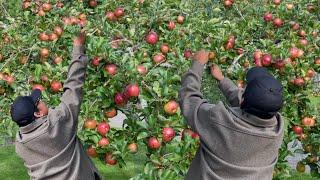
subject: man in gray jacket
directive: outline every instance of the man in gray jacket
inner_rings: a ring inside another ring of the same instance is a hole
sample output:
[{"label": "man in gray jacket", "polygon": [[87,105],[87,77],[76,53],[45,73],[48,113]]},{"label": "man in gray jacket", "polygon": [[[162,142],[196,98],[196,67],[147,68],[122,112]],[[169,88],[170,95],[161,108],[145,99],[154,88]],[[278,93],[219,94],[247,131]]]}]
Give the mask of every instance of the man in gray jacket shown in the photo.
[{"label": "man in gray jacket", "polygon": [[24,161],[27,168],[30,179],[81,180],[86,180],[101,179],[99,174],[93,163],[86,153],[80,141],[77,136],[78,117],[83,94],[82,88],[84,84],[86,69],[88,63],[88,59],[84,53],[85,34],[80,32],[80,36],[76,37],[73,44],[72,62],[69,67],[67,80],[64,85],[64,92],[62,96],[60,105],[52,109],[48,109],[45,103],[41,99],[41,94],[40,90],[34,90],[30,96],[21,96],[16,99],[11,107],[11,114],[12,118],[19,126],[19,130],[16,139],[16,152]]},{"label": "man in gray jacket", "polygon": [[208,53],[203,50],[196,53],[193,58],[193,62],[191,68],[185,75],[182,80],[182,86],[179,96],[179,101],[182,112],[188,123],[200,136],[200,146],[186,176],[186,180],[211,180],[215,179],[228,180],[271,180],[274,166],[278,159],[278,151],[281,145],[283,137],[283,128],[284,124],[283,120],[278,112],[283,105],[282,86],[265,68],[253,68],[249,70],[246,77],[247,83],[245,90],[239,88],[229,79],[224,77],[218,66],[214,65],[211,68],[211,73],[215,79],[219,80],[219,88],[226,97],[229,105],[227,105],[220,101],[213,104],[207,102],[200,91],[202,76],[204,70],[204,66],[208,61]]}]

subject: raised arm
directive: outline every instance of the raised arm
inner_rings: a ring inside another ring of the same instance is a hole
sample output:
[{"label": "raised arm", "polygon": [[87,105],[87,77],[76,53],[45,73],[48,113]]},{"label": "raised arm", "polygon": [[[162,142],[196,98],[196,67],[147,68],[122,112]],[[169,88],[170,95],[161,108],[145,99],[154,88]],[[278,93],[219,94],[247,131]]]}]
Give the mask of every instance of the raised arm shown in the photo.
[{"label": "raised arm", "polygon": [[211,73],[214,78],[219,81],[219,87],[222,92],[231,106],[234,107],[240,106],[240,104],[243,92],[243,89],[238,88],[229,78],[224,77],[220,69],[217,65],[212,65],[211,69]]},{"label": "raised arm", "polygon": [[202,93],[200,92],[202,76],[204,69],[204,64],[206,64],[208,60],[208,53],[204,51],[200,51],[195,54],[193,63],[189,71],[183,76],[182,81],[182,85],[181,89],[179,93],[179,102],[183,115],[186,119],[188,124],[192,127],[192,129],[198,133],[204,128],[207,124],[206,120],[209,120],[210,114],[210,110],[214,105],[208,103],[203,97]]},{"label": "raised arm", "polygon": [[64,84],[64,92],[61,98],[60,97],[61,102],[59,106],[55,108],[56,113],[61,113],[57,116],[63,117],[59,119],[64,119],[68,125],[70,125],[76,129],[78,121],[78,117],[83,96],[83,92],[82,90],[84,83],[85,79],[85,75],[88,62],[88,58],[86,56],[84,52],[85,34],[80,32],[80,35],[74,39],[73,45],[72,60],[69,66],[67,79]]}]

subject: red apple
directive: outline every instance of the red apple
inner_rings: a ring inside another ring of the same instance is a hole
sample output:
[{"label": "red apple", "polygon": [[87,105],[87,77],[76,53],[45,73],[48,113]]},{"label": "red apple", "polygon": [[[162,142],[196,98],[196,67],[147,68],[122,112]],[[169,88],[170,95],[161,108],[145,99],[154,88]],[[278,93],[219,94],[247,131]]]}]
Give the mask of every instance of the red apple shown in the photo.
[{"label": "red apple", "polygon": [[210,51],[208,56],[209,60],[211,60],[215,59],[216,55],[215,52],[211,51]]},{"label": "red apple", "polygon": [[126,100],[125,96],[121,93],[116,93],[114,99],[115,104],[119,106],[123,106],[126,102]]},{"label": "red apple", "polygon": [[315,119],[314,118],[306,117],[302,119],[302,123],[304,126],[313,127],[315,124]]},{"label": "red apple", "polygon": [[164,61],[165,61],[165,56],[163,54],[159,53],[160,54],[156,54],[153,58],[154,63],[160,63]]},{"label": "red apple", "polygon": [[304,39],[300,39],[299,42],[302,46],[304,46],[308,45],[308,40],[303,38]]},{"label": "red apple", "polygon": [[182,24],[183,24],[185,17],[181,15],[180,14],[177,18],[177,23]]},{"label": "red apple", "polygon": [[51,82],[51,90],[54,92],[58,92],[62,89],[62,85],[60,81],[55,81],[55,80]]},{"label": "red apple", "polygon": [[279,70],[284,68],[285,64],[285,62],[284,61],[279,59],[279,60],[276,61],[274,66],[275,66],[276,69],[280,69]]},{"label": "red apple", "polygon": [[63,3],[59,1],[59,2],[56,3],[56,7],[61,8],[65,7],[64,6],[64,4]]},{"label": "red apple", "polygon": [[306,76],[310,78],[313,78],[316,74],[316,72],[312,69],[308,69]]},{"label": "red apple", "polygon": [[304,79],[300,77],[299,77],[295,79],[294,80],[294,84],[297,86],[303,86],[305,83]]},{"label": "red apple", "polygon": [[225,0],[224,2],[224,6],[227,7],[231,7],[233,5],[233,1],[229,0]]},{"label": "red apple", "polygon": [[98,141],[98,146],[101,147],[105,147],[109,145],[110,143],[108,139],[104,137],[102,138]]},{"label": "red apple", "polygon": [[130,84],[126,86],[125,91],[125,96],[129,98],[132,97],[138,97],[139,95],[139,86],[136,84]]},{"label": "red apple", "polygon": [[[87,22],[87,20],[79,20],[78,25],[80,25],[82,27],[86,26]],[[98,29],[96,32],[96,34],[100,32]]]},{"label": "red apple", "polygon": [[299,36],[304,37],[306,36],[306,32],[304,30],[300,30],[298,33]]},{"label": "red apple", "polygon": [[149,33],[146,37],[145,40],[146,38],[146,42],[152,45],[156,44],[158,40],[158,36],[156,32],[152,31],[150,32]]},{"label": "red apple", "polygon": [[233,49],[235,44],[235,36],[230,36],[228,39],[226,44],[225,47],[227,50]]},{"label": "red apple", "polygon": [[264,17],[263,17],[266,22],[272,21],[273,17],[272,13],[268,12],[264,14]]},{"label": "red apple", "polygon": [[45,82],[49,81],[49,79],[47,75],[43,75],[40,77],[41,81]]},{"label": "red apple", "polygon": [[192,55],[193,54],[191,50],[187,49],[184,51],[184,57],[187,59],[189,59]]},{"label": "red apple", "polygon": [[164,110],[167,114],[171,115],[176,114],[179,108],[179,105],[176,101],[172,100],[170,101],[164,105]]},{"label": "red apple", "polygon": [[282,19],[278,18],[275,18],[273,21],[273,25],[276,27],[280,27],[284,24],[283,23]]},{"label": "red apple", "polygon": [[91,145],[87,150],[86,152],[88,156],[93,157],[91,158],[95,158],[99,156],[98,155],[95,149],[95,147],[94,149]]},{"label": "red apple", "polygon": [[168,142],[172,140],[175,136],[175,132],[173,128],[169,127],[166,127],[162,129],[162,138],[163,142]]},{"label": "red apple", "polygon": [[199,135],[191,130],[192,129],[187,128],[183,130],[181,134],[181,138],[183,141],[185,137],[188,136],[192,138],[198,138],[199,136]]},{"label": "red apple", "polygon": [[301,26],[297,23],[293,23],[291,27],[293,30],[298,30],[300,27]]},{"label": "red apple", "polygon": [[4,79],[7,83],[8,85],[12,85],[14,81],[15,80],[13,76],[9,75],[5,75]]},{"label": "red apple", "polygon": [[270,66],[272,62],[272,56],[269,54],[264,54],[261,59],[262,65],[265,66]]},{"label": "red apple", "polygon": [[51,41],[55,41],[59,39],[57,38],[59,38],[57,34],[53,33],[49,34],[49,40]]},{"label": "red apple", "polygon": [[161,145],[157,138],[153,137],[151,137],[150,139],[149,137],[148,143],[148,147],[151,149],[156,149],[160,148]]},{"label": "red apple", "polygon": [[39,34],[39,39],[42,41],[48,41],[49,40],[49,36],[44,32],[43,32]]},{"label": "red apple", "polygon": [[295,133],[298,134],[298,135],[303,133],[303,128],[299,126],[293,126],[293,128],[292,128]]},{"label": "red apple", "polygon": [[200,138],[199,134],[194,132],[191,136],[193,139],[199,139]]},{"label": "red apple", "polygon": [[244,53],[244,49],[242,48],[237,48],[237,54],[240,55]]},{"label": "red apple", "polygon": [[95,129],[97,125],[97,121],[92,119],[89,119],[85,121],[84,124],[84,128],[87,129]]},{"label": "red apple", "polygon": [[291,58],[293,59],[301,57],[304,53],[303,51],[295,47],[291,47],[293,48],[290,48],[289,52],[290,51]]},{"label": "red apple", "polygon": [[97,131],[100,135],[105,136],[108,132],[110,129],[110,125],[104,121],[102,121],[102,122],[98,124],[97,129]]},{"label": "red apple", "polygon": [[52,8],[52,5],[49,3],[44,3],[42,6],[42,10],[45,12],[49,12]]},{"label": "red apple", "polygon": [[100,57],[96,56],[95,56],[92,60],[91,62],[93,66],[99,66],[100,62]]},{"label": "red apple", "polygon": [[167,27],[169,30],[173,30],[175,27],[175,23],[173,21],[169,21],[167,25]]},{"label": "red apple", "polygon": [[312,34],[312,36],[316,38],[318,36],[318,32],[317,31],[313,31]]},{"label": "red apple", "polygon": [[262,57],[262,52],[260,50],[256,50],[253,55],[254,59],[255,60],[263,58]]},{"label": "red apple", "polygon": [[290,3],[288,4],[286,4],[286,6],[288,10],[292,10],[294,8],[294,4]]},{"label": "red apple", "polygon": [[320,65],[320,58],[318,58],[314,61],[315,65]]},{"label": "red apple", "polygon": [[133,154],[137,153],[138,149],[138,147],[136,143],[132,143],[128,145],[128,151]]},{"label": "red apple", "polygon": [[61,36],[63,33],[63,28],[59,26],[55,26],[54,29],[54,33],[59,36]]},{"label": "red apple", "polygon": [[32,86],[32,90],[39,89],[40,91],[44,91],[45,89],[43,85],[39,84],[35,84]]},{"label": "red apple", "polygon": [[114,75],[117,73],[117,66],[114,64],[108,64],[105,66],[105,70],[108,74],[113,76]]},{"label": "red apple", "polygon": [[40,56],[43,58],[48,58],[49,56],[49,50],[46,48],[42,48],[40,51]]},{"label": "red apple", "polygon": [[112,108],[106,111],[105,112],[105,116],[108,118],[112,118],[116,116],[117,114],[117,110],[114,108]]},{"label": "red apple", "polygon": [[79,19],[73,16],[71,17],[70,18],[70,23],[74,25],[78,24],[79,23]]},{"label": "red apple", "polygon": [[24,3],[23,1],[22,9],[25,10],[27,10],[30,6],[31,8],[31,2],[25,1]]},{"label": "red apple", "polygon": [[117,19],[114,13],[115,12],[109,12],[111,11],[107,12],[105,16],[106,16],[107,20],[112,21],[116,21]]},{"label": "red apple", "polygon": [[41,9],[40,9],[37,14],[37,15],[42,17],[45,16],[45,11],[44,11]]},{"label": "red apple", "polygon": [[143,65],[138,65],[137,68],[138,73],[142,75],[144,75],[148,72],[145,66]]},{"label": "red apple", "polygon": [[62,19],[65,25],[71,25],[72,23],[71,22],[71,18],[67,17],[63,17]]},{"label": "red apple", "polygon": [[123,15],[124,17],[124,8],[118,7],[120,8],[118,8],[114,11],[114,15],[118,18],[122,17]]},{"label": "red apple", "polygon": [[62,57],[60,56],[56,56],[53,61],[54,61],[55,64],[58,64],[62,62]]},{"label": "red apple", "polygon": [[282,0],[274,0],[274,4],[276,5],[280,5],[281,1]]},{"label": "red apple", "polygon": [[110,165],[115,165],[117,162],[116,158],[114,157],[112,153],[106,153],[105,158],[105,162]]},{"label": "red apple", "polygon": [[167,54],[168,53],[170,49],[167,43],[163,43],[162,45],[161,43],[160,49],[163,54]]},{"label": "red apple", "polygon": [[82,13],[77,17],[81,20],[86,20],[87,18],[86,14],[84,13]]},{"label": "red apple", "polygon": [[97,5],[97,1],[95,0],[89,0],[89,5],[91,8],[95,8]]}]

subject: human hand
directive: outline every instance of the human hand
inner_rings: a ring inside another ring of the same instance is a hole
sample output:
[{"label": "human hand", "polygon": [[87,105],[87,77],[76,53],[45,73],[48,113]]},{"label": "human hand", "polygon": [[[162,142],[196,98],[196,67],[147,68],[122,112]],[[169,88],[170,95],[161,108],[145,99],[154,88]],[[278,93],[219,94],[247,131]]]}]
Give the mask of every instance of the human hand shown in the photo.
[{"label": "human hand", "polygon": [[206,51],[202,49],[203,50],[198,51],[193,55],[193,59],[194,61],[198,61],[199,63],[203,64],[203,65],[207,63],[209,59],[209,52]]},{"label": "human hand", "polygon": [[218,65],[213,64],[211,67],[211,73],[214,78],[219,81],[223,80],[224,78],[223,74],[221,70]]},{"label": "human hand", "polygon": [[74,38],[73,44],[75,45],[73,46],[83,46],[85,43],[86,39],[86,35],[85,31],[81,30],[78,36]]}]

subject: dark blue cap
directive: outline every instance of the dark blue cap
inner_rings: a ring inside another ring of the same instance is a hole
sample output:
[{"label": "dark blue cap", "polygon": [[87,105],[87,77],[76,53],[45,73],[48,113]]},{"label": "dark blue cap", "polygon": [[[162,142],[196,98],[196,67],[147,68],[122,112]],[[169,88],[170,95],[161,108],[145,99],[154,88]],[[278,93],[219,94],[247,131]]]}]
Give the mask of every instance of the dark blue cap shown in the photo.
[{"label": "dark blue cap", "polygon": [[16,122],[20,127],[23,126],[25,126],[29,124],[33,121],[35,120],[34,113],[35,112],[37,111],[37,104],[39,101],[41,97],[41,91],[38,89],[34,89],[36,90],[33,90],[30,96],[20,96],[17,98],[16,99],[11,106],[11,114],[12,120]]},{"label": "dark blue cap", "polygon": [[246,78],[247,84],[245,91],[243,95],[244,100],[241,106],[245,111],[252,114],[264,119],[271,118],[282,108],[283,104],[283,88],[282,84],[271,75],[266,68],[260,67],[254,67],[248,71]]}]

